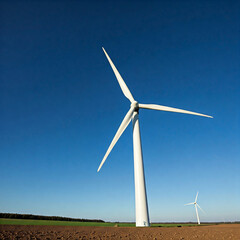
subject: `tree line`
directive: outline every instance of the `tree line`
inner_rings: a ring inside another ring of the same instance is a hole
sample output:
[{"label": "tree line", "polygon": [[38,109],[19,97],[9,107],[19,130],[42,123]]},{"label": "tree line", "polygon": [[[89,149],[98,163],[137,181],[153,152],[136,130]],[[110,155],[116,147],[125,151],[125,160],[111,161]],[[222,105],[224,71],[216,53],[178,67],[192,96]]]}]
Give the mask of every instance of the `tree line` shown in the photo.
[{"label": "tree line", "polygon": [[87,219],[71,218],[67,217],[53,216],[46,216],[38,215],[26,214],[8,213],[0,213],[0,218],[4,218],[19,219],[24,219],[41,220],[51,220],[64,221],[68,221],[85,222],[104,222],[103,220],[95,219]]}]

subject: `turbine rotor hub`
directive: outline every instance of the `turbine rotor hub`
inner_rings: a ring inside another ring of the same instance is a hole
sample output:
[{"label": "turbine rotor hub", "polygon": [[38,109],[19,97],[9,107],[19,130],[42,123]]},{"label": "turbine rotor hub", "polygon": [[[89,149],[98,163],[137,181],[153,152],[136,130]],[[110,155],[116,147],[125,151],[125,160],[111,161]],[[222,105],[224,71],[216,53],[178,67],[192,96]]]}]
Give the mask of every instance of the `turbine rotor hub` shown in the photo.
[{"label": "turbine rotor hub", "polygon": [[139,109],[139,105],[137,101],[135,101],[131,103],[131,107],[134,107],[134,111],[138,111]]}]

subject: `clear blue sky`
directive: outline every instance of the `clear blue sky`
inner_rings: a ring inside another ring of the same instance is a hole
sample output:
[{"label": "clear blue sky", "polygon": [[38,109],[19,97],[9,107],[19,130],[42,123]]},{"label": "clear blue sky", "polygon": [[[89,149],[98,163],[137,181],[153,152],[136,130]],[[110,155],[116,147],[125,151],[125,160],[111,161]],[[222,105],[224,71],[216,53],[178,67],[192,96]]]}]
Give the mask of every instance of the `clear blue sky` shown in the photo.
[{"label": "clear blue sky", "polygon": [[124,96],[101,48],[104,46],[135,98],[142,103],[152,103],[170,106],[212,115],[214,119],[180,114],[146,110],[140,110],[140,121],[150,217],[150,221],[196,221],[194,207],[183,205],[194,200],[197,191],[199,191],[199,204],[207,213],[199,215],[202,221],[215,221],[240,220],[240,130],[239,126],[240,58],[240,1],[100,1],[0,1],[0,161],[1,181],[0,212],[22,213],[65,216],[84,218],[95,218],[114,221],[135,221],[132,137],[132,125],[127,128],[99,173],[97,169],[118,127],[129,108],[129,102]]}]

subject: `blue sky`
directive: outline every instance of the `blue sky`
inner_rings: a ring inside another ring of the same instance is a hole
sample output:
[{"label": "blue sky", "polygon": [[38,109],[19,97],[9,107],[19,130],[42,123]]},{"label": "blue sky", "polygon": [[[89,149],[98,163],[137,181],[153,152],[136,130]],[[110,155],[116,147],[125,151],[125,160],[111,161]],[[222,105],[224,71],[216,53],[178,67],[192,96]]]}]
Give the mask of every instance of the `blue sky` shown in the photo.
[{"label": "blue sky", "polygon": [[99,173],[97,169],[118,127],[129,108],[129,101],[124,97],[101,47],[105,47],[136,100],[142,103],[152,103],[175,107],[212,115],[214,119],[180,114],[146,110],[140,110],[140,122],[150,218],[151,221],[197,221],[193,207],[183,205],[194,200],[197,191],[199,191],[199,204],[207,213],[200,213],[200,220],[205,221],[234,221],[240,219],[240,160],[239,111],[240,72],[239,68],[240,56],[240,5],[238,1],[120,1],[116,2],[80,1],[1,1],[0,6],[0,52],[0,158],[1,180],[0,212],[26,213],[33,214],[66,216],[82,218],[96,218],[108,221],[134,221],[134,186],[132,140],[132,125],[128,127],[113,150]]}]

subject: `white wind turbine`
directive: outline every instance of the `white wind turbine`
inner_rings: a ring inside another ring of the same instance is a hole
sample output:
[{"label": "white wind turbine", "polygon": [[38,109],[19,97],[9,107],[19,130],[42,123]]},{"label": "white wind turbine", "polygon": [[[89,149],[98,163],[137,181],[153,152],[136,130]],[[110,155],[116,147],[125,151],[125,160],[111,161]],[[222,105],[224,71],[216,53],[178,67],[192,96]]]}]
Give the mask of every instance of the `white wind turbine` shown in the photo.
[{"label": "white wind turbine", "polygon": [[136,223],[136,227],[149,226],[149,218],[146,191],[143,162],[142,151],[140,134],[139,123],[139,109],[150,109],[164,111],[175,112],[195,115],[207,117],[212,118],[211,116],[184,110],[160,105],[150,104],[141,104],[136,101],[133,97],[127,86],[116,68],[110,58],[106,52],[104,48],[102,48],[110,64],[125,97],[129,99],[131,103],[130,108],[123,120],[116,133],[97,171],[99,171],[106,160],[111,151],[126,128],[129,124],[132,119],[133,126],[133,139],[134,161],[134,166],[135,188],[135,201]]},{"label": "white wind turbine", "polygon": [[197,201],[198,195],[198,191],[197,194],[195,198],[195,201],[191,203],[185,204],[185,206],[188,205],[194,205],[195,207],[197,218],[198,224],[200,224],[200,221],[198,213],[197,207],[203,211],[204,212],[200,206],[198,205]]}]

